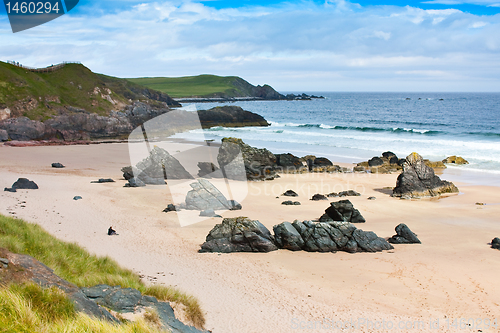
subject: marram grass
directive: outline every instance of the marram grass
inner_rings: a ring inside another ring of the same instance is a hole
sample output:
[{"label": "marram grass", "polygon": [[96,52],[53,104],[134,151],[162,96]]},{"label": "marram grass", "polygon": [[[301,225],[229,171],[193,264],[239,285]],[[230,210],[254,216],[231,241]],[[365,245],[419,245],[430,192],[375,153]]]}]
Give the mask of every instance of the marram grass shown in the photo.
[{"label": "marram grass", "polygon": [[167,286],[147,286],[141,282],[140,278],[130,270],[122,268],[113,260],[108,257],[99,257],[90,254],[78,245],[61,241],[52,236],[36,224],[28,223],[20,219],[16,219],[0,215],[0,247],[7,248],[10,252],[30,255],[54,270],[55,274],[68,281],[80,287],[87,287],[99,284],[107,284],[112,286],[119,285],[123,288],[135,288],[147,295],[154,296],[159,300],[179,303],[184,306],[187,318],[191,324],[199,328],[203,327],[205,323],[204,315],[198,302],[195,298],[175,288]]}]

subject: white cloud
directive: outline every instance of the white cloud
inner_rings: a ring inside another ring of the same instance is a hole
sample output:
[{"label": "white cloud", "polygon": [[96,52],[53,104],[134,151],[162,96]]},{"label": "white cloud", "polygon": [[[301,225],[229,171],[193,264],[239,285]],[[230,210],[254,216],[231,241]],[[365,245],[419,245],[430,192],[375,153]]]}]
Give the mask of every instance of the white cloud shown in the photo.
[{"label": "white cloud", "polygon": [[351,90],[368,89],[370,83],[376,88],[389,90],[412,87],[422,90],[440,86],[463,90],[473,82],[477,82],[477,89],[500,90],[500,35],[500,16],[477,16],[452,9],[440,10],[426,10],[410,7],[377,6],[364,8],[345,1],[331,1],[322,5],[306,2],[268,7],[255,6],[236,9],[215,9],[198,3],[161,1],[132,6],[124,11],[93,16],[66,15],[45,25],[16,34],[2,33],[0,40],[0,58],[19,61],[32,66],[45,66],[65,60],[80,61],[97,72],[123,77],[146,76],[180,76],[207,73],[222,75],[239,75],[256,84],[269,83],[282,90],[316,90],[343,89],[345,83]]}]

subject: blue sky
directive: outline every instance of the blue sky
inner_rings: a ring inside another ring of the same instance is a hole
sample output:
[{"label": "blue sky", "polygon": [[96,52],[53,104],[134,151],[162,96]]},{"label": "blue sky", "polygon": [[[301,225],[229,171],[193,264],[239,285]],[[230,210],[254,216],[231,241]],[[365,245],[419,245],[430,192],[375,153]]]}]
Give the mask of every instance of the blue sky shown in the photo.
[{"label": "blue sky", "polygon": [[81,0],[70,13],[39,27],[12,34],[3,5],[0,14],[0,60],[15,60],[30,66],[45,66],[63,61],[80,61],[93,71],[121,77],[178,76],[203,74],[238,75],[255,84],[269,84],[281,91],[500,91],[500,0],[457,1],[453,0],[407,1],[352,1],[338,0],[316,1],[225,1],[155,1],[113,0],[96,2]]}]

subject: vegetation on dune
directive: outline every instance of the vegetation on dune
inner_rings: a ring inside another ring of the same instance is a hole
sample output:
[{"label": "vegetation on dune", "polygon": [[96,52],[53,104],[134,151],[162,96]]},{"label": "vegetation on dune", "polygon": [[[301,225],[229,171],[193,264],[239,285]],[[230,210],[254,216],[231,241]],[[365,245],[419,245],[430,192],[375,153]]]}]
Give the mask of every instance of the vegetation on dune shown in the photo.
[{"label": "vegetation on dune", "polygon": [[194,76],[172,78],[164,77],[142,78],[137,78],[127,79],[130,81],[144,86],[153,89],[166,93],[173,97],[229,97],[252,96],[252,90],[253,86],[242,78],[235,76],[227,76],[225,77],[213,75],[200,75]]},{"label": "vegetation on dune", "polygon": [[144,294],[156,297],[158,300],[179,303],[184,306],[188,320],[197,327],[203,327],[205,322],[204,315],[198,302],[195,298],[182,292],[175,288],[167,286],[147,286],[141,282],[140,278],[130,270],[122,268],[113,260],[108,257],[98,257],[89,253],[74,243],[67,243],[59,240],[49,234],[38,225],[25,222],[25,221],[0,215],[0,246],[14,253],[26,254],[31,256],[53,269],[55,274],[68,281],[80,287],[87,287],[99,284],[119,285],[123,288],[135,288]]}]

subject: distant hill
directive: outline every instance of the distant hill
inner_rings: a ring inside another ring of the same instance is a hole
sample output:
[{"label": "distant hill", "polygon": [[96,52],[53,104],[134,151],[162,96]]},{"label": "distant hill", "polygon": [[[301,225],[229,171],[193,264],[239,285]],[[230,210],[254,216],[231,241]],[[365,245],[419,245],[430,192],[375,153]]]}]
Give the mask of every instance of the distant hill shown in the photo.
[{"label": "distant hill", "polygon": [[81,64],[67,64],[58,69],[51,72],[36,72],[0,61],[0,111],[8,109],[12,118],[25,116],[33,120],[45,120],[55,115],[68,114],[85,111],[103,116],[109,115],[112,110],[119,111],[136,101],[144,102],[154,106],[161,107],[179,105],[166,94],[147,88],[124,79],[94,73]]},{"label": "distant hill", "polygon": [[255,86],[240,77],[233,76],[199,75],[197,76],[191,76],[174,78],[170,77],[136,78],[127,79],[130,81],[137,84],[166,93],[175,98],[195,97],[204,98],[213,98],[220,97],[224,98],[245,97],[253,97],[267,99],[287,99],[285,95],[280,94],[269,85]]}]

